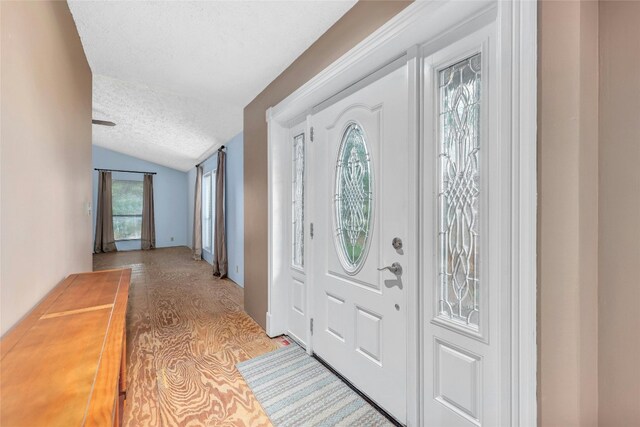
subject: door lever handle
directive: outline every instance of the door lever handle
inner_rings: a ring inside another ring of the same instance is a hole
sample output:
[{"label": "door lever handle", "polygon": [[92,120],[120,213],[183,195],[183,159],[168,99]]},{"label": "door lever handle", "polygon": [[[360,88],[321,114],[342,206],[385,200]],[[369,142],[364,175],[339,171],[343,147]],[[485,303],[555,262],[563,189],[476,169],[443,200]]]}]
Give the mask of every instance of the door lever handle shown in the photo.
[{"label": "door lever handle", "polygon": [[401,276],[403,271],[402,267],[399,262],[395,262],[390,266],[389,266],[384,267],[376,269],[379,271],[388,270],[397,276]]}]

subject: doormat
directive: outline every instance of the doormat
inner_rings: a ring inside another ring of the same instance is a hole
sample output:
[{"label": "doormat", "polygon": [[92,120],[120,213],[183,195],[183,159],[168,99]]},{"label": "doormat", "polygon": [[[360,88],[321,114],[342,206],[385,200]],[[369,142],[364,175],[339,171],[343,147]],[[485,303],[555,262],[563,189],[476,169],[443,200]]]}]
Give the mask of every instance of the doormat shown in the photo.
[{"label": "doormat", "polygon": [[307,354],[298,344],[292,343],[287,346],[236,365],[275,427],[296,426],[314,427],[347,426],[394,426],[390,421],[322,364]]}]

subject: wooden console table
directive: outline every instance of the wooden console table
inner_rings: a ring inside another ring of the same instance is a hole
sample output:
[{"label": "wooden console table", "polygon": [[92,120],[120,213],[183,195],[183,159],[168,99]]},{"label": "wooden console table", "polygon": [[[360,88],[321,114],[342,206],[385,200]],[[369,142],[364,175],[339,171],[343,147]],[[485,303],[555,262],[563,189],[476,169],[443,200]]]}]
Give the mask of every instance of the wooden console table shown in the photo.
[{"label": "wooden console table", "polygon": [[0,426],[120,426],[126,390],[126,312],[131,269],[72,274],[51,291],[30,313],[0,340]]}]

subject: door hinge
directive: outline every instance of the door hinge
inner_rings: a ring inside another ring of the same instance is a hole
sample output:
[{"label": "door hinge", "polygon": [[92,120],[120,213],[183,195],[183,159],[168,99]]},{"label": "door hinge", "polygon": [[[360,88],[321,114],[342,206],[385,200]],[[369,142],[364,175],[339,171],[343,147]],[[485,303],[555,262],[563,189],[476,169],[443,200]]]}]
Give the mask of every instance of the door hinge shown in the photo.
[{"label": "door hinge", "polygon": [[313,335],[314,329],[314,320],[312,317],[310,320],[310,329],[311,335]]},{"label": "door hinge", "polygon": [[312,223],[310,223],[310,238],[313,239],[314,235],[314,224]]},{"label": "door hinge", "polygon": [[314,127],[311,127],[310,130],[310,141],[313,142],[314,140]]}]

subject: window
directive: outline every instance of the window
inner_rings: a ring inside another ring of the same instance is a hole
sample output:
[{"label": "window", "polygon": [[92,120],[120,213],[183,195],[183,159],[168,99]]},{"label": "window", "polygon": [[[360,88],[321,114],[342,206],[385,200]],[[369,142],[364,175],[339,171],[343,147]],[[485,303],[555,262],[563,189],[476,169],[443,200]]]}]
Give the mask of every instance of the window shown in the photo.
[{"label": "window", "polygon": [[356,274],[362,266],[366,258],[372,219],[373,201],[372,177],[370,159],[365,139],[365,134],[359,125],[355,123],[350,123],[344,132],[337,160],[335,181],[336,187],[334,202],[334,209],[336,232],[335,236],[342,266],[348,274]]},{"label": "window", "polygon": [[479,224],[480,166],[479,161],[480,139],[481,55],[477,54],[439,72],[440,101],[439,112],[440,119],[439,176],[439,265],[440,269],[439,300],[439,315],[477,330],[479,307]]},{"label": "window", "polygon": [[114,180],[112,184],[112,207],[114,235],[116,241],[129,240],[136,240],[141,238],[142,211],[143,201],[143,181]]},{"label": "window", "polygon": [[304,266],[304,179],[305,159],[304,134],[300,134],[294,138],[293,147],[293,169],[292,192],[292,238],[292,263],[294,267],[302,269]]},{"label": "window", "polygon": [[212,201],[212,173],[210,172],[204,175],[202,190],[202,207],[203,211],[202,215],[203,219],[202,226],[202,234],[203,248],[209,252],[211,252],[212,244],[212,236],[213,232],[212,221],[213,216]]}]

